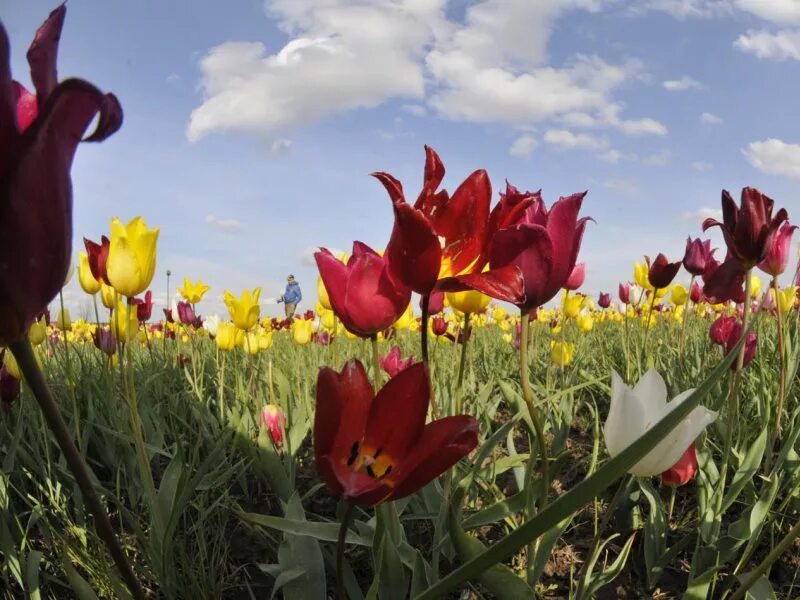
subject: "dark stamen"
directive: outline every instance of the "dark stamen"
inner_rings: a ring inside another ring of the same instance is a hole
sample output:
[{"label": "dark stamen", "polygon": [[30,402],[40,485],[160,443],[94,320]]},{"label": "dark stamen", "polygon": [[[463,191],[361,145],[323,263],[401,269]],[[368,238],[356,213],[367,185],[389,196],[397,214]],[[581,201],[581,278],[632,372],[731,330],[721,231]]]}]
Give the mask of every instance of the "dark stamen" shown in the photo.
[{"label": "dark stamen", "polygon": [[371,465],[370,465],[366,467],[366,471],[368,474],[370,476],[374,478],[376,478],[376,477],[373,470]]},{"label": "dark stamen", "polygon": [[392,470],[392,465],[389,465],[384,472],[380,479],[382,479],[390,474]]},{"label": "dark stamen", "polygon": [[347,466],[352,466],[359,454],[359,442],[355,441],[352,445],[350,455],[347,462]]},{"label": "dark stamen", "polygon": [[374,455],[373,456],[374,459],[377,459],[382,452],[382,448],[378,448]]}]

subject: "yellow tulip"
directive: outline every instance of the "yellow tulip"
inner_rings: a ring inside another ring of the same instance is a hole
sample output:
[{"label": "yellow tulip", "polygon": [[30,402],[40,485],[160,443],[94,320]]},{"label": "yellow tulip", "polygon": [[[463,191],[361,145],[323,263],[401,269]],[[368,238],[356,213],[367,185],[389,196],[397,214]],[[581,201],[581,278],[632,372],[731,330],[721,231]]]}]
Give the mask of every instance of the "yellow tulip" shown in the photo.
[{"label": "yellow tulip", "polygon": [[57,328],[61,331],[69,331],[72,326],[70,315],[68,309],[64,308],[59,310],[56,317],[55,324]]},{"label": "yellow tulip", "polygon": [[11,351],[7,349],[3,355],[3,364],[10,375],[14,377],[15,379],[20,380],[22,379],[22,374],[19,366],[16,360]]},{"label": "yellow tulip", "polygon": [[260,299],[261,288],[255,288],[252,293],[248,290],[243,291],[238,301],[229,290],[224,292],[224,300],[234,324],[240,329],[246,331],[250,330],[258,323],[260,314],[259,297]]},{"label": "yellow tulip", "polygon": [[295,319],[292,324],[291,330],[294,341],[299,345],[304,346],[311,342],[313,331],[313,322],[303,319]]},{"label": "yellow tulip", "polygon": [[246,352],[251,355],[256,355],[260,349],[259,345],[258,332],[254,330],[245,333],[243,344],[243,347]]},{"label": "yellow tulip", "polygon": [[328,310],[332,310],[332,308],[327,290],[323,282],[321,277],[318,277],[317,282],[317,287],[318,301],[324,308]]},{"label": "yellow tulip", "polygon": [[90,295],[96,294],[101,289],[101,283],[94,276],[91,271],[88,260],[88,256],[86,252],[80,252],[79,254],[78,277],[80,285],[84,292]]},{"label": "yellow tulip", "polygon": [[100,291],[102,304],[108,309],[114,309],[115,299],[116,293],[113,287],[101,283],[101,287]]},{"label": "yellow tulip", "polygon": [[412,310],[410,302],[409,304],[404,312],[393,325],[394,329],[399,330],[404,329],[408,329],[412,320],[414,320],[414,316]]},{"label": "yellow tulip", "polygon": [[139,329],[139,325],[136,307],[127,305],[121,298],[119,304],[114,311],[111,320],[111,330],[119,342],[126,342],[134,339]]},{"label": "yellow tulip", "polygon": [[492,311],[492,317],[495,322],[500,322],[504,320],[507,312],[503,307],[495,306]]},{"label": "yellow tulip", "polygon": [[797,286],[790,286],[779,290],[775,295],[775,290],[771,289],[775,303],[781,314],[785,316],[791,312],[794,307],[798,288]]},{"label": "yellow tulip", "polygon": [[242,332],[231,322],[225,321],[218,324],[215,340],[218,348],[225,351],[230,351],[235,349],[237,345],[237,338]]},{"label": "yellow tulip", "polygon": [[136,217],[125,226],[118,218],[112,219],[110,248],[107,263],[107,273],[110,284],[122,295],[130,298],[142,293],[150,286],[155,272],[156,260],[156,247],[160,228],[148,229],[144,220],[140,217]]},{"label": "yellow tulip", "polygon": [[683,306],[687,302],[689,295],[688,291],[683,285],[679,284],[675,284],[672,288],[671,295],[671,299],[673,303],[677,306]]},{"label": "yellow tulip", "polygon": [[551,362],[555,365],[564,367],[570,365],[574,352],[574,344],[567,342],[557,342],[553,341],[551,344]]},{"label": "yellow tulip", "polygon": [[562,298],[562,309],[567,318],[576,318],[584,306],[586,297],[579,294],[573,294],[567,295],[566,292]]},{"label": "yellow tulip", "polygon": [[32,345],[37,346],[44,342],[46,338],[47,329],[45,317],[43,317],[38,321],[34,322],[29,329],[28,337]]},{"label": "yellow tulip", "polygon": [[646,262],[636,262],[634,265],[634,280],[637,285],[647,290],[653,290],[653,286],[650,284],[648,276],[649,268]]},{"label": "yellow tulip", "polygon": [[513,338],[512,334],[508,333],[504,333],[502,336],[503,341],[508,344],[510,344],[513,342]]},{"label": "yellow tulip", "polygon": [[576,318],[576,322],[583,333],[587,333],[593,329],[594,319],[590,313],[585,313],[583,314],[579,314]]},{"label": "yellow tulip", "polygon": [[508,320],[504,319],[498,322],[498,326],[502,332],[509,332],[511,328],[511,324]]},{"label": "yellow tulip", "polygon": [[273,333],[271,330],[263,331],[264,330],[258,332],[258,345],[260,350],[266,350],[270,348],[272,344],[273,338]]},{"label": "yellow tulip", "polygon": [[210,288],[200,280],[193,284],[189,278],[184,278],[184,283],[183,287],[179,287],[178,291],[186,301],[192,304],[196,304],[200,302],[205,294]]},{"label": "yellow tulip", "polygon": [[319,313],[322,327],[329,331],[333,330],[335,326],[335,313],[331,310],[324,310]]},{"label": "yellow tulip", "polygon": [[751,274],[750,281],[750,298],[757,298],[761,291],[762,287],[762,283],[758,276]]},{"label": "yellow tulip", "polygon": [[446,294],[447,301],[452,308],[464,314],[468,313],[473,314],[481,312],[490,304],[491,297],[476,291],[470,290],[469,291],[449,293]]}]

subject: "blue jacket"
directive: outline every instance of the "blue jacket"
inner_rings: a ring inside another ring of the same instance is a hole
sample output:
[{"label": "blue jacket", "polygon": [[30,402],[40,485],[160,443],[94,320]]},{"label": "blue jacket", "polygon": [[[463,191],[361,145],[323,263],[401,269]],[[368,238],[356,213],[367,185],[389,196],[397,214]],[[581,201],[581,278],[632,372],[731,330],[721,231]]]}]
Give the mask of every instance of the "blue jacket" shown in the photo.
[{"label": "blue jacket", "polygon": [[285,292],[282,298],[285,303],[291,303],[298,304],[302,299],[302,295],[299,284],[296,281],[288,283],[286,287]]}]

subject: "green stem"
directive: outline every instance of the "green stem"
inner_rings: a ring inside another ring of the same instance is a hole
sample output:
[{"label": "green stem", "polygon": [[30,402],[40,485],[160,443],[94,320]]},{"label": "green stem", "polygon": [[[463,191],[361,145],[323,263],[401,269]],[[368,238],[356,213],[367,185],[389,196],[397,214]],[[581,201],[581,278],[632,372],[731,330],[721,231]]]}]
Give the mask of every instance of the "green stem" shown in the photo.
[{"label": "green stem", "polygon": [[423,295],[421,299],[421,324],[420,329],[422,362],[427,363],[429,362],[428,341],[428,330],[429,308],[429,302],[430,300],[429,295]]},{"label": "green stem", "polygon": [[346,504],[345,512],[342,518],[338,535],[336,565],[337,572],[336,593],[335,600],[346,600],[344,588],[344,573],[343,571],[346,536],[349,524],[351,520],[354,509],[354,505],[350,504]]},{"label": "green stem", "polygon": [[649,308],[647,320],[645,326],[644,338],[642,348],[642,361],[646,369],[647,365],[647,346],[653,311],[657,298],[658,288],[654,288],[653,290]]},{"label": "green stem", "polygon": [[463,405],[463,394],[462,392],[467,354],[468,343],[470,335],[470,324],[471,313],[465,313],[464,318],[464,325],[462,333],[462,344],[459,368],[457,380],[457,389],[453,414],[457,415],[461,414]]},{"label": "green stem", "polygon": [[381,387],[381,369],[377,335],[373,334],[370,338],[372,350],[374,388],[376,395]]},{"label": "green stem", "polygon": [[683,356],[685,339],[686,331],[690,313],[691,303],[691,291],[696,277],[692,275],[689,285],[689,297],[687,297],[683,318],[679,346],[679,352],[682,360]]},{"label": "green stem", "polygon": [[770,444],[767,448],[767,458],[765,471],[768,471],[772,461],[775,443],[780,438],[781,432],[781,423],[786,391],[786,361],[783,322],[783,317],[778,296],[778,277],[773,275],[772,285],[776,299],[777,311],[777,316],[776,320],[777,324],[778,351],[780,367],[778,401],[775,417],[775,421]]},{"label": "green stem", "polygon": [[788,550],[794,541],[800,534],[800,522],[799,520],[786,535],[757,567],[751,571],[740,587],[732,596],[730,600],[740,600],[745,597],[746,592],[757,582],[760,577],[764,576],[769,568],[784,552]]},{"label": "green stem", "polygon": [[11,344],[10,349],[17,361],[28,385],[37,401],[46,420],[84,497],[93,515],[98,535],[104,542],[123,578],[135,599],[144,599],[145,595],[121,546],[112,527],[109,517],[93,485],[89,469],[72,440],[64,420],[39,368],[29,341],[25,339]]}]

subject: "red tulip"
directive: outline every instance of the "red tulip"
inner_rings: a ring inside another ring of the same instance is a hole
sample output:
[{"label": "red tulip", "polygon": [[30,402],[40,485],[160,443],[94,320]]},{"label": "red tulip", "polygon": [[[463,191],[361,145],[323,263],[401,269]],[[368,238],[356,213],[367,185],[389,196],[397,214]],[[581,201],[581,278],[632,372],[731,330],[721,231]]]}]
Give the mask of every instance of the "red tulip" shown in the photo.
[{"label": "red tulip", "polygon": [[678,461],[666,471],[661,474],[662,483],[669,486],[678,487],[689,483],[694,477],[696,473],[698,465],[695,443],[693,441]]},{"label": "red tulip", "polygon": [[712,342],[719,345],[725,345],[730,337],[733,328],[736,322],[736,317],[731,316],[721,315],[713,322],[709,329],[709,336]]},{"label": "red tulip", "polygon": [[662,289],[668,287],[675,277],[681,266],[681,261],[670,263],[664,254],[659,253],[654,261],[651,263],[650,258],[646,256],[645,258],[649,268],[648,275],[648,282],[656,289]]},{"label": "red tulip", "polygon": [[414,361],[414,357],[410,356],[404,362],[401,358],[401,349],[395,345],[391,349],[387,355],[380,358],[380,366],[390,377],[394,377],[400,372],[411,366]]},{"label": "red tulip", "polygon": [[723,263],[708,266],[703,276],[704,281],[703,294],[712,303],[718,303],[732,300],[738,303],[744,302],[745,298],[744,288],[746,273],[744,265],[737,259],[730,254]]},{"label": "red tulip", "polygon": [[695,305],[702,301],[703,295],[701,287],[697,281],[692,283],[690,291],[690,299]]},{"label": "red tulip", "polygon": [[[731,316],[726,316],[722,315],[711,326],[709,330],[709,336],[714,343],[721,345],[725,348],[726,355],[730,353],[738,342],[742,335],[742,325],[738,318]],[[757,336],[755,332],[750,331],[745,342],[745,347],[743,367],[745,367],[751,363],[755,356],[757,345]],[[736,370],[737,364],[735,361],[731,366],[732,370]]]},{"label": "red tulip", "polygon": [[268,432],[273,443],[276,445],[281,443],[283,439],[283,431],[287,424],[287,418],[283,410],[278,406],[274,404],[268,404],[263,409],[260,416],[260,423]]},{"label": "red tulip", "polygon": [[171,308],[169,309],[163,309],[163,312],[165,317],[165,321],[168,323],[174,323],[174,317],[172,309]]},{"label": "red tulip", "polygon": [[771,276],[778,276],[784,272],[788,263],[791,246],[792,236],[797,227],[786,222],[777,231],[768,250],[766,257],[758,264],[759,269]]},{"label": "red tulip", "polygon": [[600,292],[598,299],[598,304],[601,308],[606,309],[610,307],[611,303],[611,297],[609,293],[604,293]]},{"label": "red tulip", "polygon": [[431,323],[431,327],[432,331],[436,336],[440,336],[446,333],[448,328],[447,323],[443,317],[437,316],[432,319]]},{"label": "red tulip", "polygon": [[106,265],[110,247],[110,240],[106,236],[102,236],[100,245],[84,237],[84,245],[86,249],[88,258],[88,263],[92,274],[95,279],[107,285],[111,285],[108,279]]},{"label": "red tulip", "polygon": [[53,11],[37,32],[27,55],[36,92],[35,97],[21,85],[11,79],[9,42],[4,28],[0,25],[0,331],[0,345],[8,345],[23,338],[36,315],[42,311],[61,289],[70,265],[72,229],[72,203],[70,171],[75,150],[86,129],[99,112],[98,128],[85,141],[101,141],[116,131],[122,123],[122,111],[117,99],[111,94],[105,95],[89,83],[76,79],[57,82],[56,62],[57,48],[66,8],[62,5]]},{"label": "red tulip", "polygon": [[370,337],[382,331],[397,321],[407,308],[411,298],[411,290],[391,275],[386,259],[361,242],[354,242],[352,255],[346,266],[325,248],[315,253],[315,257],[323,283],[328,292],[332,308],[343,324],[349,331],[362,337]]},{"label": "red tulip", "polygon": [[510,300],[497,294],[495,287],[496,278],[486,278],[487,273],[477,273],[450,278],[441,283],[440,287],[447,291],[477,290],[498,299],[511,301],[523,311],[528,311],[542,305],[554,297],[566,283],[575,266],[584,230],[588,217],[577,219],[586,192],[559,199],[548,212],[539,197],[526,210],[520,223],[498,231],[493,236],[490,247],[490,266],[497,271],[518,267],[522,279],[524,294],[515,300]]},{"label": "red tulip", "polygon": [[577,263],[574,267],[564,286],[565,289],[572,291],[579,289],[583,285],[585,278],[585,263]]},{"label": "red tulip", "polygon": [[332,337],[327,331],[323,330],[315,334],[316,338],[315,339],[319,344],[327,346],[331,343]]},{"label": "red tulip", "polygon": [[351,360],[340,373],[324,367],[318,376],[314,430],[314,449],[316,464],[324,482],[336,494],[353,504],[374,505],[410,495],[450,468],[478,445],[478,423],[474,418],[464,415],[447,417],[425,424],[431,392],[427,367],[422,363],[415,364],[395,376],[375,395],[363,366],[358,360]]},{"label": "red tulip", "polygon": [[621,302],[626,305],[630,303],[630,299],[631,283],[620,283],[618,289],[618,295]]},{"label": "red tulip", "polygon": [[145,295],[144,299],[137,298],[133,298],[132,303],[137,307],[137,317],[139,321],[143,323],[147,321],[151,318],[153,305],[152,298],[152,293],[149,289]]},{"label": "red tulip", "polygon": [[[385,187],[393,203],[395,221],[391,237],[386,249],[387,262],[394,277],[414,291],[424,296],[430,295],[441,276],[481,270],[485,263],[482,257],[485,252],[489,228],[491,185],[486,170],[477,170],[465,179],[451,197],[445,190],[436,192],[446,172],[437,152],[425,145],[426,157],[423,188],[413,207],[406,202],[401,183],[387,172],[372,173]],[[515,268],[496,270],[481,274],[498,299],[513,301],[521,296],[522,281]]]},{"label": "red tulip", "polygon": [[720,227],[730,254],[743,264],[746,271],[766,258],[781,223],[789,219],[785,209],[781,208],[773,218],[772,214],[774,201],[756,189],[747,187],[742,190],[740,206],[737,205],[726,190],[722,190],[723,223],[710,217],[703,222],[703,232],[712,227]]},{"label": "red tulip", "polygon": [[180,322],[186,325],[193,325],[197,318],[192,306],[188,301],[182,301],[177,303],[177,310]]},{"label": "red tulip", "polygon": [[[429,295],[428,310],[430,315],[434,315],[439,313],[443,311],[444,307],[444,293],[440,291],[434,291]],[[420,308],[422,308],[422,296],[420,299]]]},{"label": "red tulip", "polygon": [[682,262],[685,269],[694,276],[699,276],[703,274],[709,262],[713,258],[713,254],[716,250],[710,247],[711,241],[698,239],[692,240],[690,236],[687,240],[684,257]]}]

